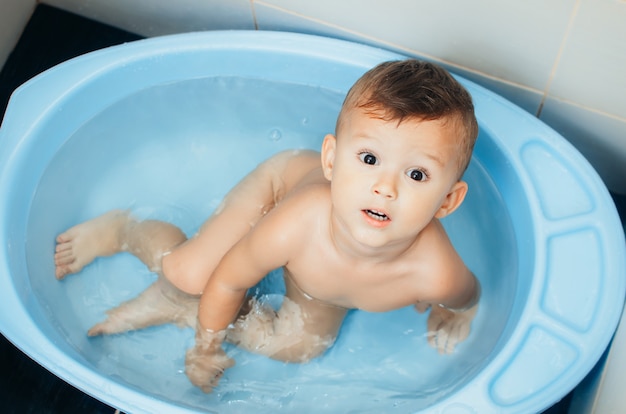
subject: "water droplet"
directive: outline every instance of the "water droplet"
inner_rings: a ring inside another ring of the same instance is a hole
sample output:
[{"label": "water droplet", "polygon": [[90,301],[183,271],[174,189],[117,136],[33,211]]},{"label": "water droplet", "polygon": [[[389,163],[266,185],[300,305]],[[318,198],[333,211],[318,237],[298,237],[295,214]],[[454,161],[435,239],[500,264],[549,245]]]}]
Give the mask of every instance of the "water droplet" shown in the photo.
[{"label": "water droplet", "polygon": [[280,130],[278,129],[272,129],[269,134],[269,139],[273,141],[277,141],[281,139],[282,138],[282,134]]},{"label": "water droplet", "polygon": [[309,124],[309,122],[310,122],[308,117],[304,117],[301,122],[302,125],[305,126]]}]

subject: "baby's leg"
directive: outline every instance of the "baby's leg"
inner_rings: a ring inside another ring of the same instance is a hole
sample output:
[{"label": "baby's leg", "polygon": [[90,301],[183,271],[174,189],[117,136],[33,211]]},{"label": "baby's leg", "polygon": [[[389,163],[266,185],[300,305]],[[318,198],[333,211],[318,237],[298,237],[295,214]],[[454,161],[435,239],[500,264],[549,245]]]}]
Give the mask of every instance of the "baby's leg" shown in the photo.
[{"label": "baby's leg", "polygon": [[171,285],[164,277],[160,276],[157,280],[137,297],[121,304],[121,305],[108,311],[106,320],[95,325],[88,331],[89,337],[104,334],[112,334],[141,329],[149,326],[170,323],[174,323],[181,327],[195,327],[196,323],[199,298],[185,293]]},{"label": "baby's leg", "polygon": [[185,241],[186,237],[182,231],[169,223],[152,220],[138,221],[131,216],[127,211],[114,210],[86,222],[76,225],[58,236],[56,250],[54,257],[56,269],[55,274],[59,280],[69,274],[78,272],[97,257],[108,256],[124,251],[130,252],[141,260],[152,271],[157,272],[161,271],[161,261],[163,254]]},{"label": "baby's leg", "polygon": [[[106,256],[125,251],[130,252],[141,260],[150,270],[161,274],[161,259],[163,254],[183,242],[187,238],[178,228],[168,223],[153,220],[137,221],[126,211],[116,210],[75,226],[58,236],[55,256],[56,276],[60,279],[71,273],[76,273],[99,256]],[[147,326],[172,322],[182,326],[195,326],[198,298],[179,291],[161,275],[157,281],[137,297],[107,312],[108,316],[106,320],[89,329],[88,335],[110,334],[139,329]]]},{"label": "baby's leg", "polygon": [[170,254],[163,258],[163,270],[168,279],[178,288],[190,294],[201,294],[210,276],[228,250],[247,234],[253,226],[281,200],[285,194],[319,163],[319,156],[308,152],[297,157],[291,151],[278,154],[261,164],[241,181],[229,192],[213,214],[202,226],[198,233]]},{"label": "baby's leg", "polygon": [[242,314],[228,331],[226,340],[246,350],[286,362],[305,362],[321,354],[333,344],[348,309],[333,306],[305,296],[286,276],[287,292],[281,308],[276,312],[270,307],[252,299]]}]

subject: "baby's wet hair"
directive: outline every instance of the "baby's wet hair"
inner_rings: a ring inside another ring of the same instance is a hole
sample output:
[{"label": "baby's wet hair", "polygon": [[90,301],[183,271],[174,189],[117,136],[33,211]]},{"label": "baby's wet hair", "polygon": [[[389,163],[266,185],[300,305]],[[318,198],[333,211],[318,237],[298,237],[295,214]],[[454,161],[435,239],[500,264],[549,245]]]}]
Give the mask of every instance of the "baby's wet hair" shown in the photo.
[{"label": "baby's wet hair", "polygon": [[434,63],[412,59],[383,62],[367,72],[353,85],[347,95],[337,122],[336,132],[339,132],[343,116],[351,109],[358,108],[373,116],[384,120],[401,122],[412,119],[423,120],[432,120],[445,119],[453,123],[460,134],[459,177],[463,174],[469,164],[475,141],[478,134],[478,127],[471,95],[449,72]]}]

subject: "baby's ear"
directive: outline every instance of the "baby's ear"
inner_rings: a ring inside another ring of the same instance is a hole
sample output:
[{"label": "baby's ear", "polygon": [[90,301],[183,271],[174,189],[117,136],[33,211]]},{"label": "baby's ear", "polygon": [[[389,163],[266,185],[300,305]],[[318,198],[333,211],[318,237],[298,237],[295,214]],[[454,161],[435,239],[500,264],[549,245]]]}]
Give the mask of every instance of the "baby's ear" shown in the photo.
[{"label": "baby's ear", "polygon": [[460,180],[454,184],[450,191],[446,196],[444,200],[439,209],[435,215],[436,218],[441,218],[445,217],[455,211],[462,203],[467,193],[468,189],[468,184],[464,181]]},{"label": "baby's ear", "polygon": [[322,144],[321,155],[321,161],[324,175],[326,179],[331,180],[334,163],[336,148],[336,137],[331,134],[327,134],[324,139]]}]

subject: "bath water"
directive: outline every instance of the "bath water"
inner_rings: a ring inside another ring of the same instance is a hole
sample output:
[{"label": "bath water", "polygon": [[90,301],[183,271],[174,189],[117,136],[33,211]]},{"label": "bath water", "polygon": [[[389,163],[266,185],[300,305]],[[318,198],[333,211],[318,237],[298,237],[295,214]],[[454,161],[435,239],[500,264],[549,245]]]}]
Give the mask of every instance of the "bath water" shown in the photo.
[{"label": "bath water", "polygon": [[[170,221],[191,236],[234,184],[268,156],[285,149],[319,149],[324,135],[333,131],[344,93],[300,84],[277,83],[253,78],[215,77],[159,85],[125,97],[80,127],[68,138],[43,175],[33,200],[28,232],[28,252],[50,251],[46,257],[27,257],[32,290],[56,331],[49,335],[77,351],[95,371],[148,394],[193,409],[227,413],[254,412],[413,412],[427,407],[466,384],[501,346],[517,279],[516,247],[510,220],[496,188],[482,167],[478,151],[465,176],[471,189],[463,206],[443,222],[456,248],[483,284],[483,299],[470,336],[452,355],[441,356],[426,343],[426,314],[418,314],[411,307],[385,313],[350,311],[334,346],[322,356],[306,364],[285,364],[226,345],[227,352],[237,364],[226,372],[215,392],[206,395],[190,384],[184,373],[184,353],[193,343],[193,330],[162,326],[114,336],[87,338],[86,331],[103,318],[106,310],[137,295],[156,278],[139,261],[126,254],[96,260],[79,273],[56,282],[53,262],[54,236],[69,227],[114,208],[130,208],[137,216]],[[279,301],[283,289],[280,271],[273,272],[259,286],[259,292],[269,301]]]}]

